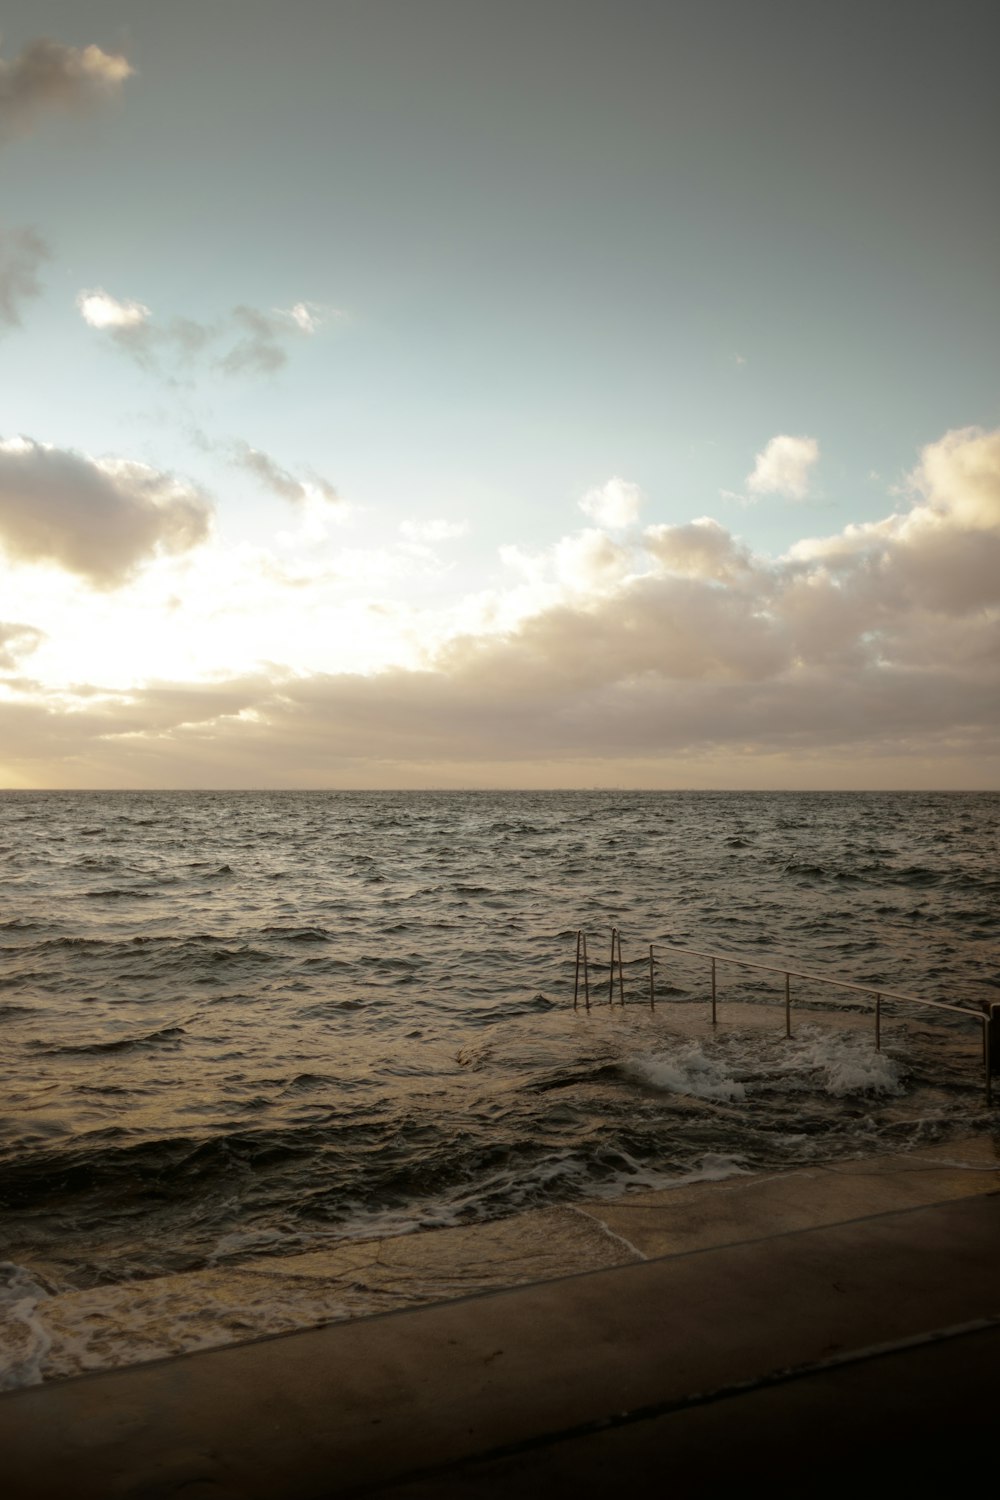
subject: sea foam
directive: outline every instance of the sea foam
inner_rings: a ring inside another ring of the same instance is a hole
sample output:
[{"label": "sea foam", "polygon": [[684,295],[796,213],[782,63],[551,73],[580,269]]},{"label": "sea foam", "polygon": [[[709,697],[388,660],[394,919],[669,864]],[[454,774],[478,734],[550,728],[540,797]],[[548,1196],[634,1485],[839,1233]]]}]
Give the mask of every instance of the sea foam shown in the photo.
[{"label": "sea foam", "polygon": [[670,1050],[629,1058],[624,1065],[624,1074],[665,1093],[710,1101],[739,1103],[764,1090],[821,1092],[838,1098],[853,1095],[896,1095],[903,1091],[901,1063],[883,1051],[876,1051],[869,1038],[806,1024],[793,1037],[726,1039],[729,1043],[724,1052],[713,1044],[686,1042]]},{"label": "sea foam", "polygon": [[706,1054],[698,1042],[681,1045],[675,1052],[654,1054],[630,1059],[625,1063],[625,1072],[640,1081],[664,1092],[715,1101],[738,1101],[746,1099],[746,1086],[728,1074],[724,1063]]},{"label": "sea foam", "polygon": [[4,1324],[3,1358],[0,1362],[0,1392],[38,1383],[42,1378],[42,1364],[51,1346],[51,1338],[37,1312],[38,1306],[51,1295],[27,1269],[9,1261],[0,1263],[0,1323]]}]

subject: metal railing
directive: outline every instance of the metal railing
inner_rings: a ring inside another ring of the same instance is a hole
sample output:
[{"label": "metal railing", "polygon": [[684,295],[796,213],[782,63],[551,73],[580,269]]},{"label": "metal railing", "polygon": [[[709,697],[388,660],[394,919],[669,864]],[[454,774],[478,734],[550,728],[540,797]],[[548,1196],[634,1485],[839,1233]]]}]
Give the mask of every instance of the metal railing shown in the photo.
[{"label": "metal railing", "polygon": [[[716,1026],[718,997],[717,967],[726,964],[784,976],[784,994],[785,1036],[791,1038],[792,979],[874,997],[875,1049],[881,1051],[883,1002],[908,1005],[957,1014],[981,1026],[985,1098],[987,1105],[992,1104],[992,1074],[1000,1071],[1000,1003],[978,1011],[966,1006],[919,997],[873,984],[866,985],[732,955],[708,952],[666,943],[649,943],[648,948],[649,1006],[656,1009],[656,953],[660,952],[707,960],[710,965],[710,990],[711,1024]],[[585,1008],[590,1009],[590,982],[586,935],[581,929],[577,934],[574,992],[574,1009],[579,1007],[580,981],[582,973]],[[617,965],[619,1005],[624,1006],[624,964],[619,928],[612,930],[609,969],[608,1004],[614,1005],[615,974]],[[631,963],[646,965],[644,957]]]}]

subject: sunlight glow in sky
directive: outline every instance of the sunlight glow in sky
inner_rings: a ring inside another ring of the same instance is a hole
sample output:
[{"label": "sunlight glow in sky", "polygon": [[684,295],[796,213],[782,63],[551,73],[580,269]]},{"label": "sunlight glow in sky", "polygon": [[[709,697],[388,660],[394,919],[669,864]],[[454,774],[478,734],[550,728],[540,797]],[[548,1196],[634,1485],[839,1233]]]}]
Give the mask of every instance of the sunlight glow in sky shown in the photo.
[{"label": "sunlight glow in sky", "polygon": [[807,6],[784,0],[534,0],[299,0],[280,8],[263,0],[14,0],[5,7],[0,60],[0,786],[263,786],[996,787],[1000,782],[1000,209],[993,185],[1000,110],[991,74],[993,6],[973,0]]}]

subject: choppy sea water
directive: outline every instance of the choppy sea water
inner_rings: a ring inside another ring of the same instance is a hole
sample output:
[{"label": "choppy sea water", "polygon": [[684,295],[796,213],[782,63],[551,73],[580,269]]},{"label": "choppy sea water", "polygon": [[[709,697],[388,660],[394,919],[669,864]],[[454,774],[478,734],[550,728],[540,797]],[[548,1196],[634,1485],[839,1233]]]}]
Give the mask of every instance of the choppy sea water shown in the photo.
[{"label": "choppy sea water", "polygon": [[[794,1038],[784,1038],[781,980],[733,968],[720,977],[720,1026],[707,1025],[708,966],[664,956],[651,1012],[643,946],[653,941],[724,951],[974,1007],[1000,997],[1000,794],[432,793],[6,793],[0,794],[0,1259],[46,1267],[80,1286],[310,1248],[328,1241],[499,1216],[527,1206],[909,1146],[997,1125],[983,1101],[979,1029],[958,1017],[888,1016],[884,1051],[874,1051],[868,997],[844,997],[859,1024],[832,1028],[811,987],[796,983]],[[573,1009],[575,931],[590,934],[594,1006]],[[610,927],[622,930],[627,1006],[606,1006]],[[740,1001],[775,1004],[774,1026],[741,1026]]]}]

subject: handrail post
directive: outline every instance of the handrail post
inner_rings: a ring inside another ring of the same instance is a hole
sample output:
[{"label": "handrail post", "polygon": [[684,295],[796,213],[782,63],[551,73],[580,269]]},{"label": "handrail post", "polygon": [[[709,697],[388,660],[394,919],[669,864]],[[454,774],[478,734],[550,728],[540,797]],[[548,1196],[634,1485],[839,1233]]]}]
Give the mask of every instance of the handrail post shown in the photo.
[{"label": "handrail post", "polygon": [[576,969],[573,976],[573,1011],[578,1009],[580,1002],[580,962],[583,966],[583,1002],[589,1010],[591,1006],[591,969],[586,961],[586,934],[580,926],[576,936]]},{"label": "handrail post", "polygon": [[876,1051],[881,1051],[881,993],[876,993],[875,1020],[875,1039]]},{"label": "handrail post", "polygon": [[714,1027],[717,1023],[717,990],[716,967],[716,958],[713,956],[711,960],[711,1022]]},{"label": "handrail post", "polygon": [[785,1024],[786,1038],[790,1038],[792,1034],[791,1029],[791,1004],[790,975],[786,970],[785,977]]},{"label": "handrail post", "polygon": [[584,979],[585,1008],[589,1011],[591,1003],[590,999],[589,978],[589,968],[587,948],[587,940],[585,932],[581,932],[582,944],[583,971]]},{"label": "handrail post", "polygon": [[649,943],[649,987],[650,1003],[651,1011],[655,1009],[654,949],[653,944]]},{"label": "handrail post", "polygon": [[985,1102],[988,1108],[992,1103],[992,1057],[995,1041],[993,1031],[995,1012],[993,1006],[985,1008],[983,1026]]},{"label": "handrail post", "polygon": [[987,1002],[983,1007],[985,1015],[984,1026],[984,1056],[985,1092],[987,1105],[992,1104],[992,1079],[995,1074],[1000,1074],[1000,1005],[996,1002]]},{"label": "handrail post", "polygon": [[624,964],[623,960],[620,929],[617,933],[618,963],[619,987],[619,1002],[621,1007],[624,1007],[625,1003],[623,977]]}]

